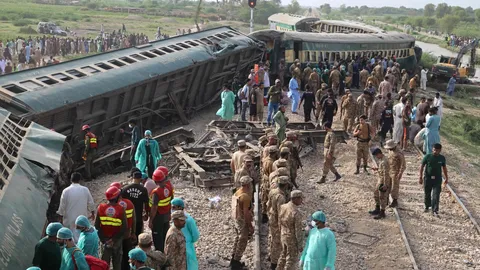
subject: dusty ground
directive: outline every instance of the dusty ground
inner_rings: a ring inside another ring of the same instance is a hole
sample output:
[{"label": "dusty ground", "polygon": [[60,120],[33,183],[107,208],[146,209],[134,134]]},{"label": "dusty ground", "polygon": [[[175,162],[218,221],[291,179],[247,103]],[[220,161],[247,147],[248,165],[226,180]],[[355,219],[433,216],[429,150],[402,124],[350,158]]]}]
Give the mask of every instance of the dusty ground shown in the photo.
[{"label": "dusty ground", "polygon": [[[376,180],[374,175],[361,174],[357,176],[353,174],[355,170],[355,148],[353,140],[349,140],[346,144],[337,144],[336,167],[343,177],[338,183],[331,182],[333,175],[329,174],[327,183],[320,185],[315,183],[322,176],[323,154],[322,145],[318,145],[317,152],[311,153],[302,160],[304,167],[298,173],[298,182],[302,191],[307,195],[301,209],[306,218],[318,209],[324,211],[327,216],[327,224],[335,233],[337,241],[336,269],[412,269],[411,264],[399,232],[398,226],[392,211],[387,209],[387,219],[380,221],[373,220],[367,211],[374,207],[372,190]],[[201,235],[200,239],[196,246],[201,269],[228,269],[234,235],[233,223],[230,219],[230,188],[206,190],[194,187],[192,183],[174,177],[172,181],[175,187],[177,196],[182,197],[186,202],[186,210],[196,219]],[[479,193],[473,177],[465,177],[461,174],[477,176],[476,168],[463,164],[460,169],[450,168],[452,182],[463,192],[462,187],[476,187],[472,191],[464,193],[464,199],[476,201]],[[88,185],[97,203],[103,199],[103,192],[111,182],[128,179],[126,173],[117,175],[106,175]],[[199,113],[186,128],[192,128],[198,138],[203,132],[206,124],[215,118],[216,107]],[[476,261],[469,258],[471,254],[480,254],[475,248],[468,251],[468,255],[455,254],[467,250],[463,247],[457,249],[439,248],[440,255],[464,259],[469,262]],[[242,260],[253,270],[253,242],[250,242]],[[219,195],[221,200],[218,208],[211,209],[208,199]],[[265,241],[262,241],[263,269],[268,269]],[[430,220],[417,215],[413,215],[407,218],[420,219],[422,226],[429,226]],[[291,121],[303,121],[302,110],[299,115],[287,113]],[[443,244],[441,240],[430,244],[430,249],[434,250]],[[452,202],[443,194],[441,209],[450,208],[442,205]],[[455,222],[455,218],[462,218],[461,212],[445,220],[449,222]],[[445,143],[445,148],[455,153],[454,147]],[[336,117],[334,125],[336,129],[341,127],[339,121]],[[456,264],[460,270],[463,263],[459,259]],[[265,226],[263,226],[262,238],[266,238]],[[434,269],[426,265],[421,269]],[[174,125],[167,129],[172,129],[181,125]],[[419,164],[408,164],[415,167]],[[452,238],[448,237],[450,243]]]}]

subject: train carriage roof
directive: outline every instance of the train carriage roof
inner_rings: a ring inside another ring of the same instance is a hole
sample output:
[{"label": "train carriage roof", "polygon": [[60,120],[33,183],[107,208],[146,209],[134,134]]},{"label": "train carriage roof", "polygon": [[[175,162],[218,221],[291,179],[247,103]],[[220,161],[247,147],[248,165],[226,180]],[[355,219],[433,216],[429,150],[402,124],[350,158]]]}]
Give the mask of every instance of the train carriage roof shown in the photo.
[{"label": "train carriage roof", "polygon": [[250,36],[263,41],[274,39],[289,40],[320,43],[352,43],[356,44],[360,43],[364,44],[389,43],[395,43],[414,42],[415,38],[407,34],[395,32],[389,33],[366,34],[348,33],[322,33],[300,32],[287,31],[269,30],[259,30],[250,34]]},{"label": "train carriage roof", "polygon": [[[152,78],[194,65],[198,62],[207,61],[228,52],[240,50],[254,46],[261,46],[259,41],[246,36],[234,29],[229,27],[220,27],[203,31],[151,42],[145,45],[108,52],[44,67],[17,72],[0,77],[0,99],[8,101],[12,100],[25,106],[37,113],[52,110],[65,105],[74,103],[148,80]],[[37,89],[38,81],[28,82],[34,79],[59,73],[74,78],[67,81],[60,81],[52,85],[40,84]],[[88,75],[80,78],[70,75],[66,72],[74,69]],[[94,67],[98,72],[91,74],[80,69],[87,66]],[[135,60],[133,64],[125,64],[121,59],[128,56],[129,61]],[[218,43],[222,49],[218,51],[213,50],[212,43]],[[94,64],[98,63],[109,66],[108,71]],[[124,63],[121,67],[111,63],[112,60]],[[139,55],[145,59],[138,60],[130,55]],[[13,84],[17,86],[12,92],[7,87]],[[156,50],[157,54],[151,51]]]},{"label": "train carriage roof", "polygon": [[330,20],[320,20],[311,25],[313,29],[317,25],[322,24],[335,25],[339,26],[346,27],[361,29],[367,32],[376,33],[387,33],[383,29],[365,24],[360,22],[350,21]]},{"label": "train carriage roof", "polygon": [[319,18],[313,17],[307,17],[299,15],[284,13],[278,13],[271,15],[268,19],[268,21],[277,22],[286,24],[291,25],[295,25],[298,23],[310,21],[313,22],[319,20]]}]

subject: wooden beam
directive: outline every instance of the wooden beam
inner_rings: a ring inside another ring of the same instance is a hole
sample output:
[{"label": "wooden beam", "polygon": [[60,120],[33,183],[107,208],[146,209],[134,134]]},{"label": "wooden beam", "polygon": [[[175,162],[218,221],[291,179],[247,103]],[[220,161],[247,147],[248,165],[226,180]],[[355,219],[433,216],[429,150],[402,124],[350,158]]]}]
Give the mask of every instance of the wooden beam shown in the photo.
[{"label": "wooden beam", "polygon": [[184,152],[182,147],[178,146],[174,146],[174,148],[177,152],[181,159],[182,159],[187,162],[187,164],[193,168],[197,173],[201,179],[205,179],[206,178],[206,174],[205,170],[198,165],[189,155]]},{"label": "wooden beam", "polygon": [[183,109],[177,99],[176,94],[172,93],[169,93],[168,95],[171,101],[179,115],[182,122],[182,124],[186,125],[190,123],[189,122],[187,118]]}]

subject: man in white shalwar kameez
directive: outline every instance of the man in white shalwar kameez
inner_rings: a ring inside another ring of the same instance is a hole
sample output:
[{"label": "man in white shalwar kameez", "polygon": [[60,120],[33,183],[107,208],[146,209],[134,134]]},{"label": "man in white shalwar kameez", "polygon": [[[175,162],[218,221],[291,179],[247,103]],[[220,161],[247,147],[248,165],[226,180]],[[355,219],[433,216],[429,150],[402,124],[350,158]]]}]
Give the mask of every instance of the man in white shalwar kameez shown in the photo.
[{"label": "man in white shalwar kameez", "polygon": [[72,230],[74,237],[75,244],[78,240],[79,234],[76,230],[75,220],[78,216],[83,215],[88,217],[90,212],[92,220],[94,215],[95,207],[94,201],[88,188],[80,185],[79,182],[82,176],[78,173],[72,173],[71,180],[72,184],[68,187],[64,189],[61,196],[59,208],[57,212],[62,218],[62,224],[66,227]]},{"label": "man in white shalwar kameez", "polygon": [[438,111],[437,110],[437,114],[440,118],[440,123],[441,125],[441,121],[443,114],[443,99],[441,97],[439,92],[437,92],[435,98],[433,102],[433,107],[437,107]]},{"label": "man in white shalwar kameez", "polygon": [[400,143],[402,139],[404,130],[403,129],[402,112],[405,106],[405,105],[407,98],[404,97],[400,100],[402,101],[394,106],[393,107],[394,124],[393,133],[393,139],[396,144]]}]

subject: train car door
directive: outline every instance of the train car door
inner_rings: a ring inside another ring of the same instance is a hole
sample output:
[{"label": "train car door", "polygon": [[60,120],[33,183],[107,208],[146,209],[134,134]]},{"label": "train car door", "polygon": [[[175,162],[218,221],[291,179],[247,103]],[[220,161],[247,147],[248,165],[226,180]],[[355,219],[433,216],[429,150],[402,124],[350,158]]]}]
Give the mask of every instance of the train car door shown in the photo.
[{"label": "train car door", "polygon": [[302,51],[302,42],[300,41],[294,41],[294,53],[295,59],[299,59],[301,60],[302,63],[302,59],[300,59],[301,51]]}]

